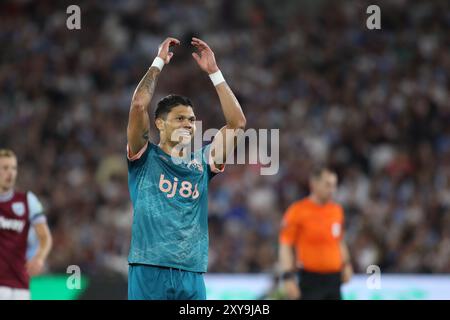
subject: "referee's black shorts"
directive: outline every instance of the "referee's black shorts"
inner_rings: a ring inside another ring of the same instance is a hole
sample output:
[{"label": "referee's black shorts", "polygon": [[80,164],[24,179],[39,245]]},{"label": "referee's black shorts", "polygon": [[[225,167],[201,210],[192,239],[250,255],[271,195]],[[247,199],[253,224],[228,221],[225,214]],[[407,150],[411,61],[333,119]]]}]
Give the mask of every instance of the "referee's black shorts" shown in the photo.
[{"label": "referee's black shorts", "polygon": [[298,279],[301,292],[301,300],[341,300],[341,272],[333,273],[319,273],[311,272],[304,270],[300,270]]}]

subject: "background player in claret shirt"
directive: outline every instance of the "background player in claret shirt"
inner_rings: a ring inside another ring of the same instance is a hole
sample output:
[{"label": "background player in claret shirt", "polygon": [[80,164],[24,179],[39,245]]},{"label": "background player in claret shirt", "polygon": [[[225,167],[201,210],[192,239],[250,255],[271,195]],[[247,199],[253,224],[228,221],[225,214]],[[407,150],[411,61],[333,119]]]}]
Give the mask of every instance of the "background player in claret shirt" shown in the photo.
[{"label": "background player in claret shirt", "polygon": [[128,291],[129,299],[207,299],[203,276],[206,271],[208,262],[208,187],[210,179],[217,173],[223,171],[223,165],[228,154],[234,150],[236,143],[237,130],[245,128],[246,120],[239,103],[224,79],[216,63],[213,52],[205,42],[193,37],[191,43],[198,51],[192,55],[199,67],[210,76],[218,95],[226,123],[216,136],[211,144],[196,151],[188,157],[173,151],[179,146],[179,137],[186,143],[190,141],[195,131],[195,117],[193,105],[188,98],[177,95],[169,95],[158,102],[155,112],[155,124],[159,132],[160,140],[158,146],[149,140],[150,123],[148,110],[154,91],[157,79],[164,65],[169,63],[174,55],[168,48],[181,43],[177,39],[167,38],[159,47],[158,55],[138,86],[133,96],[130,109],[127,135],[128,143],[129,189],[134,211],[131,244],[129,256],[129,270]]},{"label": "background player in claret shirt", "polygon": [[290,299],[341,299],[341,293],[340,288],[341,284],[349,281],[353,273],[348,249],[343,237],[344,215],[343,208],[332,200],[337,184],[337,174],[326,168],[319,168],[313,172],[310,178],[310,184],[311,192],[309,196],[291,205],[283,217],[279,239],[280,244],[279,255],[285,292]]},{"label": "background player in claret shirt", "polygon": [[[0,149],[0,299],[7,300],[30,299],[29,284],[29,277],[41,273],[50,250],[52,241],[50,232],[43,211],[43,207],[35,195],[29,191],[25,193],[14,190],[17,174],[17,159],[14,153],[10,150]],[[34,227],[37,236],[39,240],[39,246],[36,254],[27,261],[26,260],[27,243],[30,227]]]}]

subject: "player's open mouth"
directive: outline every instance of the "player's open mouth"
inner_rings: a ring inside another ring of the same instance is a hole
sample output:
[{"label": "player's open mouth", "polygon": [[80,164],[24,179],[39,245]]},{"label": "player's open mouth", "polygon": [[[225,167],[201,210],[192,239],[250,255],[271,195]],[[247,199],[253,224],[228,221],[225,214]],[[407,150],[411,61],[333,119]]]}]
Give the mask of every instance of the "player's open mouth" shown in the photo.
[{"label": "player's open mouth", "polygon": [[186,129],[181,129],[177,130],[177,131],[180,136],[190,137],[192,134],[192,132],[190,130]]}]

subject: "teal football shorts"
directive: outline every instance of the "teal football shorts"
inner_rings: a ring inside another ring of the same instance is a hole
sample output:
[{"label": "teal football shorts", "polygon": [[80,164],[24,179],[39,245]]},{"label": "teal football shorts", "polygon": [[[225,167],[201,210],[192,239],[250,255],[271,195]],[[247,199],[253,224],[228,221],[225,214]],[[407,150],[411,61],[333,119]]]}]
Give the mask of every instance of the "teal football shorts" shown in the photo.
[{"label": "teal football shorts", "polygon": [[206,290],[203,275],[202,273],[187,271],[175,268],[157,266],[141,264],[130,264],[128,276],[128,300],[206,300]]}]

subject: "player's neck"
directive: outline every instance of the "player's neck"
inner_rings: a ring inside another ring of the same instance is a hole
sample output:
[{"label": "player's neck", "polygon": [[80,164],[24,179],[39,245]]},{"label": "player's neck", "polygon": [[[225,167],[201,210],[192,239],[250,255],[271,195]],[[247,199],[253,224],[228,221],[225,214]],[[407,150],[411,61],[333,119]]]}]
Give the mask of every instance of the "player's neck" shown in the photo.
[{"label": "player's neck", "polygon": [[0,195],[9,194],[12,192],[13,192],[13,188],[8,188],[0,187]]},{"label": "player's neck", "polygon": [[158,144],[158,145],[162,151],[171,156],[182,158],[184,157],[186,152],[185,148],[181,148],[181,149],[178,153],[177,150],[174,150],[176,146],[166,142],[162,142]]},{"label": "player's neck", "polygon": [[313,194],[312,193],[309,197],[310,200],[316,204],[321,206],[326,204],[327,202],[328,204],[328,200],[324,200],[326,201],[320,199],[317,195]]},{"label": "player's neck", "polygon": [[0,201],[5,201],[9,199],[10,199],[14,192],[14,190],[12,189],[6,189],[0,188]]}]

